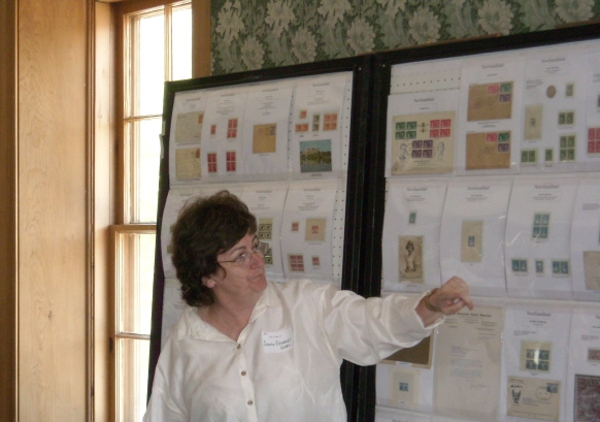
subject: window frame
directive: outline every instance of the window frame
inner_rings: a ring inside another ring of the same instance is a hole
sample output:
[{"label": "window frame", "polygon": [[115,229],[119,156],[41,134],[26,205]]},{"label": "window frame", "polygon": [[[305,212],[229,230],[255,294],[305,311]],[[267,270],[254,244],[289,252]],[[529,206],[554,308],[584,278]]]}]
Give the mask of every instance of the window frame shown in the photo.
[{"label": "window frame", "polygon": [[[130,63],[128,43],[134,42],[132,33],[127,33],[128,21],[131,15],[140,12],[144,13],[153,9],[160,10],[167,18],[166,22],[170,21],[172,9],[189,2],[192,12],[192,34],[197,31],[193,25],[204,25],[203,32],[210,31],[210,14],[199,20],[194,18],[195,4],[201,4],[200,9],[210,8],[210,0],[135,0],[111,4],[111,23],[114,33],[113,43],[114,47],[113,87],[114,109],[114,141],[113,179],[110,183],[114,193],[112,207],[114,214],[109,230],[109,289],[108,318],[110,356],[109,371],[109,420],[119,420],[121,409],[119,403],[122,397],[116,397],[121,380],[117,379],[119,361],[117,344],[121,340],[147,340],[150,352],[150,335],[117,331],[118,316],[117,289],[119,285],[118,275],[120,236],[124,234],[156,234],[156,221],[152,223],[135,223],[136,208],[134,188],[137,176],[134,162],[136,145],[131,141],[139,127],[136,123],[147,118],[161,119],[163,114],[149,115],[133,115],[131,108],[135,87],[127,76],[127,72],[135,72]],[[171,80],[171,62],[165,59],[165,80]],[[165,24],[165,45],[170,45],[170,26]],[[195,55],[192,46],[192,64]],[[169,57],[172,53],[168,50],[165,56]],[[147,386],[141,386],[145,393]]]},{"label": "window frame", "polygon": [[[128,235],[133,235],[156,234],[156,224],[125,224],[123,225],[112,225],[110,228],[111,256],[113,280],[111,291],[112,314],[111,349],[111,375],[112,382],[111,387],[112,405],[111,420],[117,421],[121,419],[121,415],[125,407],[121,403],[123,398],[119,396],[120,386],[123,380],[119,377],[121,364],[118,358],[123,348],[122,344],[128,340],[144,340],[148,342],[148,352],[150,349],[150,334],[145,335],[130,331],[120,330],[120,321],[122,317],[120,314],[119,309],[121,282],[123,278],[136,278],[136,268],[129,268],[128,275],[121,277],[118,275],[122,270],[121,251],[126,252],[128,256],[124,259],[127,261],[135,260],[135,254],[137,251],[133,249],[124,249],[122,237]],[[142,386],[143,391],[146,391],[146,386]]]}]

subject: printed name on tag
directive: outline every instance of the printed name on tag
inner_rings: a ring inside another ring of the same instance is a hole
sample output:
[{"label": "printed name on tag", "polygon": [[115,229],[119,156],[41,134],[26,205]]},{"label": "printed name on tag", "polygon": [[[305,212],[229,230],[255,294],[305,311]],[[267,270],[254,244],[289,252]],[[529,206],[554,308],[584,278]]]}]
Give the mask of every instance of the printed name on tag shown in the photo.
[{"label": "printed name on tag", "polygon": [[293,348],[293,333],[291,328],[289,328],[276,332],[263,332],[262,334],[263,348],[265,353],[280,353],[288,351]]}]

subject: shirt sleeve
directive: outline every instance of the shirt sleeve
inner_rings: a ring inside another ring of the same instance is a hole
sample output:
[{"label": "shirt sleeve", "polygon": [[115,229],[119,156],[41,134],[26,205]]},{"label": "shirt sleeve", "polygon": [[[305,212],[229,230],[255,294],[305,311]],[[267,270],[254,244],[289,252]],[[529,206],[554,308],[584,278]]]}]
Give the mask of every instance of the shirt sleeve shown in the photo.
[{"label": "shirt sleeve", "polygon": [[173,422],[189,422],[189,419],[172,398],[173,389],[170,385],[170,379],[176,371],[174,371],[173,364],[176,354],[176,344],[168,340],[160,355],[157,365],[153,382],[152,391],[145,414],[143,418],[143,422],[162,422],[166,421]]},{"label": "shirt sleeve", "polygon": [[421,319],[416,313],[415,308],[424,294],[417,296],[407,296],[399,294],[392,294],[384,298],[374,297],[366,299],[350,291],[338,290],[333,286],[328,286],[323,292],[321,299],[321,305],[323,325],[334,351],[338,353],[340,357],[360,365],[371,365],[376,363],[403,348],[412,347],[431,334],[432,330],[446,319],[442,316],[429,326],[425,327]]}]

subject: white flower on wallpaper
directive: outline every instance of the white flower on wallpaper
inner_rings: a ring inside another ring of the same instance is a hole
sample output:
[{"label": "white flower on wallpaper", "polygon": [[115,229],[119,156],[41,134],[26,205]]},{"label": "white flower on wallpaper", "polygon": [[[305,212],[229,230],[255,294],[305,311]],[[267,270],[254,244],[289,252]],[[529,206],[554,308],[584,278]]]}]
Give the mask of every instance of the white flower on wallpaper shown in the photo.
[{"label": "white flower on wallpaper", "polygon": [[371,25],[361,18],[357,18],[352,22],[347,32],[348,43],[355,55],[371,52],[374,48],[374,43],[375,33]]},{"label": "white flower on wallpaper", "polygon": [[550,9],[547,0],[531,0],[523,3],[521,9],[522,16],[521,17],[521,21],[523,24],[529,31],[544,30],[552,29],[557,23],[553,13]]},{"label": "white flower on wallpaper", "polygon": [[215,30],[227,43],[232,42],[244,28],[244,24],[241,18],[241,12],[240,1],[237,0],[233,3],[228,0],[220,11],[218,17],[218,24]]},{"label": "white flower on wallpaper", "polygon": [[457,39],[478,35],[480,31],[478,26],[473,17],[473,11],[472,4],[463,0],[453,0],[444,3],[443,14],[446,18],[446,27],[449,35],[454,38]]},{"label": "white flower on wallpaper", "polygon": [[513,14],[509,5],[505,2],[501,0],[486,0],[478,11],[479,19],[479,24],[487,34],[496,34],[500,33],[504,35],[508,35],[512,27]]},{"label": "white flower on wallpaper", "polygon": [[415,40],[417,44],[420,44],[437,41],[439,38],[440,23],[437,16],[427,8],[420,6],[409,20],[409,35]]},{"label": "white flower on wallpaper", "polygon": [[564,22],[569,23],[591,19],[593,17],[592,8],[594,4],[594,0],[556,0],[556,11],[558,15]]},{"label": "white flower on wallpaper", "polygon": [[381,6],[384,11],[385,15],[391,18],[393,18],[397,15],[400,10],[405,11],[405,6],[406,0],[377,0],[377,3]]},{"label": "white flower on wallpaper", "polygon": [[267,16],[265,21],[272,29],[273,34],[277,37],[281,36],[282,32],[288,29],[289,24],[295,20],[295,16],[290,4],[286,1],[271,0],[267,6]]},{"label": "white flower on wallpaper", "polygon": [[294,35],[291,42],[292,46],[291,50],[298,63],[309,63],[314,61],[316,56],[317,41],[313,33],[312,33],[305,28],[300,28]]},{"label": "white flower on wallpaper", "polygon": [[264,63],[264,50],[262,46],[258,40],[253,36],[245,39],[241,47],[242,60],[247,70],[257,70],[262,68]]},{"label": "white flower on wallpaper", "polygon": [[407,5],[405,0],[376,0],[379,7],[376,13],[375,21],[378,26],[378,34],[376,34],[376,41],[383,45],[386,49],[398,47],[411,44],[408,33],[405,28],[405,19],[407,15]]},{"label": "white flower on wallpaper", "polygon": [[321,0],[321,4],[316,11],[325,18],[325,24],[331,28],[335,27],[338,22],[343,20],[344,15],[352,10],[350,3],[346,0]]}]

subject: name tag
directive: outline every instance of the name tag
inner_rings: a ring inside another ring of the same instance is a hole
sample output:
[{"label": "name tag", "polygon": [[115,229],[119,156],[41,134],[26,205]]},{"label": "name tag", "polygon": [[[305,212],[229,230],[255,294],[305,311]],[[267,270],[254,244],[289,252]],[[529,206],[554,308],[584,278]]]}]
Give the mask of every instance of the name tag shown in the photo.
[{"label": "name tag", "polygon": [[291,328],[288,328],[281,331],[275,332],[263,332],[262,334],[263,348],[265,353],[280,353],[288,351],[293,348],[293,333]]}]

